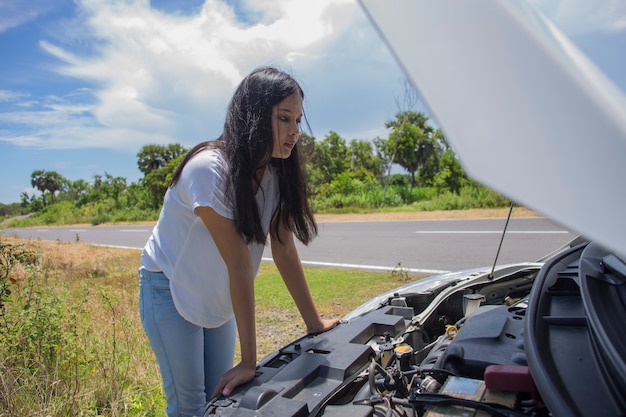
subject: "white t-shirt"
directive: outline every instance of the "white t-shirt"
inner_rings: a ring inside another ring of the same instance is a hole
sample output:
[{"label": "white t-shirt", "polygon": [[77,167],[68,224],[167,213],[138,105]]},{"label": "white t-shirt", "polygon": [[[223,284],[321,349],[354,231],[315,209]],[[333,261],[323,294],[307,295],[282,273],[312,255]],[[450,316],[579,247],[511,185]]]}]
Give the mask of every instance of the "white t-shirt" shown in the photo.
[{"label": "white t-shirt", "polygon": [[[170,288],[175,306],[182,317],[194,324],[209,328],[220,326],[234,316],[229,287],[229,277],[226,266],[209,231],[195,212],[196,207],[208,206],[224,217],[234,219],[234,212],[231,200],[225,194],[225,186],[229,170],[221,151],[212,148],[200,152],[186,164],[176,185],[167,190],[158,222],[143,250],[140,265],[150,271],[161,271],[170,279]],[[272,216],[278,203],[278,185],[277,178],[268,165],[255,198],[260,211],[263,230],[267,237]],[[248,246],[256,275],[262,258],[264,245],[251,242]]]}]

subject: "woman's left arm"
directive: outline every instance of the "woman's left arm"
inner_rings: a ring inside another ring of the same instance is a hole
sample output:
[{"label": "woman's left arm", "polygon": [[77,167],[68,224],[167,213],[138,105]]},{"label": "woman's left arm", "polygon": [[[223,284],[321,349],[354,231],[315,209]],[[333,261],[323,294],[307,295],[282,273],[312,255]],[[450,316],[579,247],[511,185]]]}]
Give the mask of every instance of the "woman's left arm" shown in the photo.
[{"label": "woman's left arm", "polygon": [[280,240],[272,232],[271,237],[271,245],[272,255],[275,263],[287,288],[291,295],[307,327],[307,333],[317,333],[327,331],[339,323],[339,319],[322,319],[318,313],[314,303],[305,277],[303,268],[295,245],[293,233],[278,219],[274,219],[279,222],[279,230]]}]

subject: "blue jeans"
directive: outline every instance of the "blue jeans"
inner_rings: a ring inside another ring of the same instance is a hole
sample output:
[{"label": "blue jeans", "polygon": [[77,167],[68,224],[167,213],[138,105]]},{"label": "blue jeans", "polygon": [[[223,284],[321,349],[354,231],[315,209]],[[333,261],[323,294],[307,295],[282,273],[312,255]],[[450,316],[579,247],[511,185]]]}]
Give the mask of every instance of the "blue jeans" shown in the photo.
[{"label": "blue jeans", "polygon": [[217,384],[219,377],[233,366],[235,347],[236,327],[234,318],[219,328],[205,328],[192,324],[180,316],[173,302],[170,291],[168,278],[161,272],[151,272],[141,268],[139,272],[140,280],[140,313],[143,326],[160,368],[167,404],[167,413],[168,417],[196,416],[203,410]]}]

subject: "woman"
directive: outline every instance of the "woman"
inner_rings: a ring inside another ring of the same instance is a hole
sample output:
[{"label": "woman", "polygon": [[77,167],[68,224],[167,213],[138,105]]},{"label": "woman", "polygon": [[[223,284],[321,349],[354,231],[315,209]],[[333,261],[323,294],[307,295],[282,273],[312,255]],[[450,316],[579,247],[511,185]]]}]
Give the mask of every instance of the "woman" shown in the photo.
[{"label": "woman", "polygon": [[[256,355],[254,281],[269,233],[273,259],[302,316],[309,333],[323,332],[337,324],[338,319],[322,319],[316,311],[295,246],[294,235],[306,245],[317,234],[317,227],[307,200],[306,186],[297,147],[300,123],[303,116],[303,92],[295,80],[285,72],[266,67],[255,70],[240,83],[229,105],[222,135],[215,141],[207,141],[196,146],[188,153],[175,173],[166,194],[158,222],[142,252],[140,274],[140,308],[143,325],[160,367],[170,416],[196,415],[213,395],[230,395],[235,387],[251,380],[255,375]],[[241,362],[233,367],[236,330],[240,340]]]}]

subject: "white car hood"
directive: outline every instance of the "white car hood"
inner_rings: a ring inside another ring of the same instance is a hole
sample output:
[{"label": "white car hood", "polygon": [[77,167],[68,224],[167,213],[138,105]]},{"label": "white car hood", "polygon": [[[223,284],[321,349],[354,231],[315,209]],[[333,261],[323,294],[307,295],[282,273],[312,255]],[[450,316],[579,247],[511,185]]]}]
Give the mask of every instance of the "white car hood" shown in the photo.
[{"label": "white car hood", "polygon": [[613,250],[622,256],[626,255],[626,223],[623,212],[626,202],[626,195],[622,181],[626,176],[626,99],[622,92],[572,43],[544,17],[523,1],[396,0],[390,3],[377,0],[360,0],[363,7],[426,104],[470,176],[516,201]]}]

